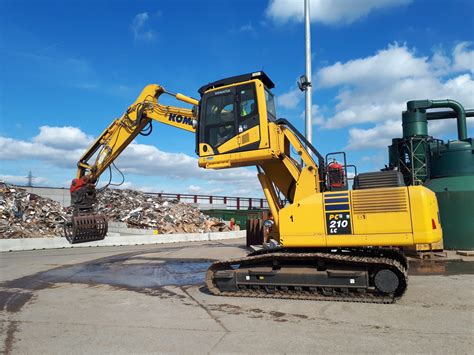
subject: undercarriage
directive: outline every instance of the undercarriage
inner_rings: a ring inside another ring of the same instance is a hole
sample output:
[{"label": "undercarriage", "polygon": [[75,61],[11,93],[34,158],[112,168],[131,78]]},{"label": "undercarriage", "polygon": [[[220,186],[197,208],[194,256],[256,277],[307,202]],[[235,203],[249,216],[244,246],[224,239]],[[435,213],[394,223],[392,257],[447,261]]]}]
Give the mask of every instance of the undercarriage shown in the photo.
[{"label": "undercarriage", "polygon": [[215,295],[245,297],[278,298],[381,303],[393,303],[405,293],[408,279],[407,274],[408,265],[405,256],[394,248],[372,248],[332,249],[321,248],[313,249],[298,249],[279,248],[255,252],[246,257],[212,263],[206,275],[206,283],[210,292]]}]

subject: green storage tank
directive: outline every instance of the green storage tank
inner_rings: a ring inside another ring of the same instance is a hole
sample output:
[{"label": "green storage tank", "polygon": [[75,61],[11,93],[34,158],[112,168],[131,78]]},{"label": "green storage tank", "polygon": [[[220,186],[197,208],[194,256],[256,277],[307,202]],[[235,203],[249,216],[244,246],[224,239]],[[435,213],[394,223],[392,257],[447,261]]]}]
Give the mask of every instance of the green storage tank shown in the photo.
[{"label": "green storage tank", "polygon": [[[445,249],[455,249],[474,250],[474,148],[472,138],[468,138],[466,117],[474,117],[474,110],[466,110],[459,102],[452,100],[416,100],[407,102],[407,111],[402,113],[403,138],[393,139],[392,144],[389,148],[389,163],[392,168],[398,168],[403,174],[405,181],[408,185],[422,184],[436,193],[440,212],[440,218],[443,230],[443,241]],[[458,140],[446,142],[429,137],[428,124],[429,120],[450,119],[457,119],[457,130]],[[428,109],[449,108],[453,110],[427,112]]]},{"label": "green storage tank", "polygon": [[474,148],[472,138],[461,141],[450,141],[445,144],[441,144],[438,142],[430,144],[430,178],[425,182],[425,186],[429,188],[436,193],[439,205],[441,222],[443,230],[443,239],[445,249],[469,250],[474,250]]}]

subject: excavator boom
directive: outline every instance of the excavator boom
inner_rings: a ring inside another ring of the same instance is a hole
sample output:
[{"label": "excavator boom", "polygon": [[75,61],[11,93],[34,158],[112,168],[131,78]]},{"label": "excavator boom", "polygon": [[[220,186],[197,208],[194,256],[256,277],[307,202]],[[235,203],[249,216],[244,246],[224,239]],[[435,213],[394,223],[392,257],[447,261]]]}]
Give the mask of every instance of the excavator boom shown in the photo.
[{"label": "excavator boom", "polygon": [[176,99],[192,105],[198,105],[199,101],[182,94],[173,94],[167,91],[160,85],[147,85],[137,99],[120,118],[114,120],[100,135],[78,161],[76,178],[72,181],[70,190],[71,194],[71,200],[74,210],[72,219],[65,224],[64,233],[67,239],[72,243],[86,242],[103,239],[107,232],[107,221],[105,216],[94,213],[93,209],[96,202],[96,185],[102,173],[111,168],[111,166],[124,149],[139,135],[149,135],[152,130],[152,123],[155,121],[191,132],[196,132],[196,110],[163,105],[157,102],[161,94],[173,95]]}]

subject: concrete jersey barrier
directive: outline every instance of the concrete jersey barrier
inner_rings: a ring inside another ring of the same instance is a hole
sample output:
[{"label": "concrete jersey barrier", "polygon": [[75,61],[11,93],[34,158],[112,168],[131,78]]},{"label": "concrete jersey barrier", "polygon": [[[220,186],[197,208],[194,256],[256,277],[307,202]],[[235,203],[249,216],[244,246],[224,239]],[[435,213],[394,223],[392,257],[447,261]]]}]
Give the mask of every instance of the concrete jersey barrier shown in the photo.
[{"label": "concrete jersey barrier", "polygon": [[71,245],[65,238],[34,238],[12,239],[0,239],[0,252],[19,251],[46,249],[75,248],[82,247],[117,246],[156,244],[183,242],[209,241],[242,238],[246,236],[246,231],[231,231],[228,232],[194,233],[172,234],[148,234],[126,235],[110,232],[104,240]]}]

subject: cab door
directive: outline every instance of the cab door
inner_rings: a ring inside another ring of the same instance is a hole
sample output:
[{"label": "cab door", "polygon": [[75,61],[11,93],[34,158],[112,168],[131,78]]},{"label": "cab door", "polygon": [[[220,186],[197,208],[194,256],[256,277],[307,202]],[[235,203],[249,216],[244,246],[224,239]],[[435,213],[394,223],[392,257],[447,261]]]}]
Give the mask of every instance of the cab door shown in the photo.
[{"label": "cab door", "polygon": [[245,84],[227,87],[206,93],[203,97],[198,131],[199,143],[199,156],[206,156],[245,151],[259,148],[260,138],[260,132],[259,117],[256,91],[254,82],[250,82]]},{"label": "cab door", "polygon": [[238,148],[236,117],[236,93],[235,86],[207,93],[203,98],[203,103],[202,110],[199,121],[199,156],[221,154]]},{"label": "cab door", "polygon": [[236,98],[236,102],[237,110],[236,114],[237,118],[237,126],[239,145],[239,151],[244,151],[258,149],[260,144],[260,118],[258,110],[257,98],[255,88],[255,83],[249,83],[237,87]]}]

